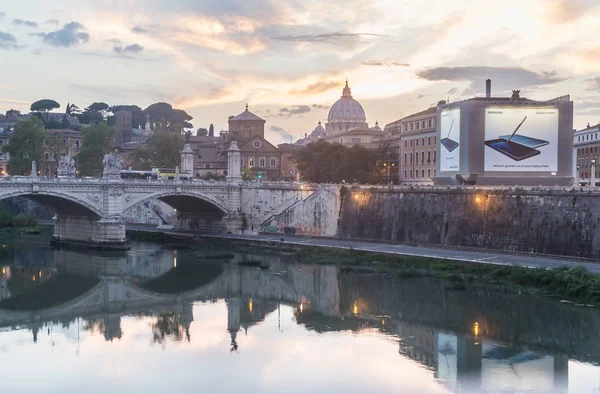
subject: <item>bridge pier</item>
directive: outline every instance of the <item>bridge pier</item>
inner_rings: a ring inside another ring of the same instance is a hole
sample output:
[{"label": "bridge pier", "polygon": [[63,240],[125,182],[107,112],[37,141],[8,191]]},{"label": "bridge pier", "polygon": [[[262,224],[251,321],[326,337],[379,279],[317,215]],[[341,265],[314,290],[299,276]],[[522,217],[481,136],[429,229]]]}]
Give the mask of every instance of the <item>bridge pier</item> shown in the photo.
[{"label": "bridge pier", "polygon": [[126,238],[125,229],[125,225],[121,218],[96,218],[81,216],[61,215],[57,215],[54,226],[54,233],[52,239],[52,244],[74,245],[78,245],[95,248],[114,250],[129,250],[129,244]]}]

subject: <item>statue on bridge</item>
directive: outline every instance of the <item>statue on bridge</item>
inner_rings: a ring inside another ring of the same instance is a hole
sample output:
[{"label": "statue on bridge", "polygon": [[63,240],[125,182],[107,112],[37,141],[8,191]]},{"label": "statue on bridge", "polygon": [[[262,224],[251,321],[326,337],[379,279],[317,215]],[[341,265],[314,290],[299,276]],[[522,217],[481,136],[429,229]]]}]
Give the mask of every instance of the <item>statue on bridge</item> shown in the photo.
[{"label": "statue on bridge", "polygon": [[113,154],[105,154],[102,163],[104,167],[103,172],[103,178],[120,178],[120,172],[122,168],[123,161],[119,155]]},{"label": "statue on bridge", "polygon": [[60,157],[58,165],[58,176],[61,177],[74,177],[76,173],[75,164],[74,160],[69,157],[68,155],[65,155]]}]

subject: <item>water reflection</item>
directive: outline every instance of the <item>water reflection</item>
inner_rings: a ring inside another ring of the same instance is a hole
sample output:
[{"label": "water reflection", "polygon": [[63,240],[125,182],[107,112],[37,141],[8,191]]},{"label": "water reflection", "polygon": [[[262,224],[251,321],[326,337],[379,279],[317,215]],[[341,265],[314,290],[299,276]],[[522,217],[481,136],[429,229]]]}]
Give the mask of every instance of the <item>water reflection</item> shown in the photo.
[{"label": "water reflection", "polygon": [[[83,357],[90,370],[81,372],[89,380],[91,369],[111,370],[116,345],[126,362],[130,379],[153,379],[153,371],[130,367],[138,362],[166,372],[175,361],[169,356],[151,351],[156,347],[192,365],[203,365],[218,382],[207,376],[200,378],[186,368],[177,371],[185,391],[226,386],[252,392],[443,392],[472,393],[511,392],[576,393],[598,391],[600,343],[594,336],[600,327],[600,314],[592,308],[577,308],[548,299],[521,296],[477,287],[458,290],[445,282],[338,273],[336,267],[290,264],[275,256],[247,256],[235,254],[221,260],[184,251],[165,249],[158,245],[138,244],[127,254],[97,254],[38,246],[4,255],[0,279],[0,363],[16,370],[4,383],[16,390],[24,382],[15,380],[19,370],[34,359],[75,369],[78,361],[46,349],[75,348],[76,357]],[[121,392],[126,383],[120,379],[116,385],[99,381],[97,393],[115,387]],[[226,373],[234,364],[247,381],[245,386]],[[258,259],[270,269],[252,268],[238,262]],[[159,386],[148,385],[147,392],[159,392]],[[23,392],[31,392],[32,386],[25,383]],[[67,368],[61,378],[71,379]]]}]

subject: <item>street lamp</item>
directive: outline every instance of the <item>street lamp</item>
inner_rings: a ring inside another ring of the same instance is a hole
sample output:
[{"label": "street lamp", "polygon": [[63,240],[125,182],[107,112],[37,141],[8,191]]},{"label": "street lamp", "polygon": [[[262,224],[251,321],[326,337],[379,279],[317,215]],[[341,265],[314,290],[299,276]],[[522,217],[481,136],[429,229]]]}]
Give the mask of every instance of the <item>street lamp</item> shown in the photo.
[{"label": "street lamp", "polygon": [[595,165],[596,161],[595,159],[591,159],[591,167],[590,186],[595,188],[596,184]]},{"label": "street lamp", "polygon": [[388,184],[390,184],[391,168],[395,166],[395,163],[389,163],[384,162],[383,164],[384,168],[387,168],[388,182]]},{"label": "street lamp", "polygon": [[580,166],[578,165],[576,165],[576,182],[579,187],[580,184],[580,180],[579,182],[580,177],[579,174]]}]

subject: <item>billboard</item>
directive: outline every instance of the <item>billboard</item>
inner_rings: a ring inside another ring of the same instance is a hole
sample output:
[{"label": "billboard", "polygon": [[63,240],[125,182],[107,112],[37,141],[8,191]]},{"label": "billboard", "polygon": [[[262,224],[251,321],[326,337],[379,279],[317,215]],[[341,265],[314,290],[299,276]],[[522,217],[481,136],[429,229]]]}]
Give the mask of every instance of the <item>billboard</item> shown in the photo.
[{"label": "billboard", "polygon": [[485,108],[485,138],[484,171],[535,172],[557,172],[558,145],[558,118],[559,112],[557,108],[522,108],[489,107]]},{"label": "billboard", "polygon": [[453,109],[446,109],[441,112],[440,121],[440,171],[460,171],[460,135],[461,131],[460,116],[460,108],[455,108]]}]

